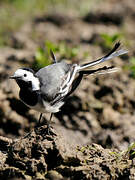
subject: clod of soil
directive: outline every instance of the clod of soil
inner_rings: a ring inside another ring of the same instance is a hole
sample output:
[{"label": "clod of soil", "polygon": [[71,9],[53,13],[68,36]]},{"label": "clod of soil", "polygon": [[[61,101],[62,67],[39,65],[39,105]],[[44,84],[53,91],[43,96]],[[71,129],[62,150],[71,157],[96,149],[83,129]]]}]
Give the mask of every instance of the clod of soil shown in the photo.
[{"label": "clod of soil", "polygon": [[62,14],[56,13],[55,14],[51,14],[35,18],[34,22],[37,23],[41,23],[50,22],[58,26],[60,26],[64,25],[68,23],[71,23],[73,20],[74,19],[70,17]]},{"label": "clod of soil", "polygon": [[126,154],[122,155],[115,150],[112,153],[112,150],[106,149],[96,144],[92,144],[88,146],[78,147],[74,148],[69,145],[64,138],[59,135],[51,128],[49,136],[46,126],[41,126],[43,127],[36,128],[29,133],[23,137],[18,139],[12,140],[8,138],[0,137],[0,175],[1,179],[19,178],[24,179],[49,179],[53,180],[60,179],[90,179],[105,179],[103,180],[112,179],[118,179],[127,178],[131,177],[134,178],[135,168],[135,163],[131,158],[130,160]]},{"label": "clod of soil", "polygon": [[102,13],[92,13],[92,12],[88,14],[84,17],[84,21],[91,23],[97,24],[98,23],[110,24],[114,24],[118,26],[122,24],[123,22],[123,17],[121,13],[113,13],[115,12],[106,13],[100,12]]}]

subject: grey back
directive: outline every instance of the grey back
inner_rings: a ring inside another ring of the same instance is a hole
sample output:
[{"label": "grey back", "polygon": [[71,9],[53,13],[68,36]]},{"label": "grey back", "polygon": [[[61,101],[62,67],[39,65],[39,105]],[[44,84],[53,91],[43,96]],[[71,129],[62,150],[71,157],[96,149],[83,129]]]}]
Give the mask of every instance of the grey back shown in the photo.
[{"label": "grey back", "polygon": [[41,93],[42,93],[44,98],[49,101],[52,101],[54,97],[58,94],[60,86],[61,86],[63,79],[63,78],[70,69],[72,65],[70,64],[65,63],[67,62],[62,61],[61,62],[52,64],[52,65],[47,66],[39,70],[36,74],[36,75],[39,79],[41,83]]}]

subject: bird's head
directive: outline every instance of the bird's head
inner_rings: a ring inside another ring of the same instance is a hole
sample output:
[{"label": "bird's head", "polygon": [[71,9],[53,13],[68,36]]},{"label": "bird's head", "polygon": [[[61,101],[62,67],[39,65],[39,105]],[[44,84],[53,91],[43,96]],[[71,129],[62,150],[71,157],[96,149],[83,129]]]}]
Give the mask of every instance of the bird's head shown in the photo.
[{"label": "bird's head", "polygon": [[33,91],[35,90],[39,90],[40,88],[40,84],[39,80],[35,75],[34,71],[32,69],[28,68],[19,68],[19,69],[15,71],[14,75],[9,77],[11,79],[15,79],[18,84],[20,87],[21,88],[26,88],[24,87],[28,88],[26,87],[30,88],[30,86]]}]

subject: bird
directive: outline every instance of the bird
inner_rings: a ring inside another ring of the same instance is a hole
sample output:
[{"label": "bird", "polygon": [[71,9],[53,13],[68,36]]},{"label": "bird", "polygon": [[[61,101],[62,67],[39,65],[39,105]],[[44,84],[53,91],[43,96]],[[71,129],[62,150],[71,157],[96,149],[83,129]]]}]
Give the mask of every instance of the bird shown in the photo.
[{"label": "bird", "polygon": [[52,50],[50,51],[52,59],[53,59],[53,63],[40,69],[36,72],[30,68],[26,67],[20,68],[15,71],[13,75],[8,78],[13,79],[14,79],[20,88],[19,95],[21,101],[29,107],[39,112],[40,112],[39,123],[39,125],[43,114],[48,112],[51,113],[50,120],[49,118],[48,125],[48,129],[50,128],[50,124],[53,114],[59,112],[64,104],[66,100],[76,89],[78,87],[84,76],[84,75],[88,75],[100,72],[104,69],[105,73],[109,70],[113,70],[114,67],[109,67],[103,66],[105,67],[94,69],[96,70],[88,69],[100,63],[102,63],[109,60],[113,58],[124,54],[128,52],[128,51],[123,49],[117,50],[120,46],[120,42],[117,42],[109,53],[101,58],[98,59],[91,62],[90,62],[80,65],[76,63],[72,64],[73,63],[68,63],[64,60],[58,62]]}]

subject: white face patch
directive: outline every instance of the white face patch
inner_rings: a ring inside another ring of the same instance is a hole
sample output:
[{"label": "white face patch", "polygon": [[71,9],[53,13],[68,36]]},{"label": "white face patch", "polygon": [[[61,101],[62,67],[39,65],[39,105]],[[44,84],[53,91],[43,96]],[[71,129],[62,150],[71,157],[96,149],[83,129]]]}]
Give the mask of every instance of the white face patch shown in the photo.
[{"label": "white face patch", "polygon": [[26,70],[20,69],[19,69],[14,73],[14,77],[19,77],[20,80],[27,82],[31,81],[32,83],[32,90],[34,91],[35,90],[39,90],[40,88],[40,83],[38,78],[34,76],[35,75],[31,72]]}]

